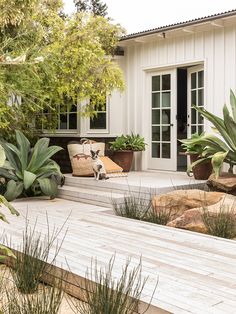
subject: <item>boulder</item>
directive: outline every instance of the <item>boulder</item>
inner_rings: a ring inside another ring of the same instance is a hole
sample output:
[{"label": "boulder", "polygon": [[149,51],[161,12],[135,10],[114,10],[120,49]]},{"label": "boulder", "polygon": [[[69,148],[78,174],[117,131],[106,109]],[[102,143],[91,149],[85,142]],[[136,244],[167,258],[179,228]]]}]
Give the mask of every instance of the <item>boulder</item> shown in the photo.
[{"label": "boulder", "polygon": [[208,192],[195,189],[190,190],[178,190],[171,192],[158,196],[154,196],[152,202],[153,207],[157,212],[165,210],[169,212],[171,210],[174,218],[181,216],[185,211],[190,209],[213,205],[218,202],[224,197],[224,193],[216,192]]},{"label": "boulder", "polygon": [[153,208],[157,211],[170,211],[174,214],[171,215],[171,221],[166,225],[169,226],[197,232],[206,233],[208,232],[203,222],[202,217],[202,208],[207,207],[209,211],[213,214],[217,212],[224,206],[231,209],[235,207],[236,212],[236,197],[234,196],[219,192],[207,192],[200,190],[178,190],[159,196],[155,196],[153,199]]},{"label": "boulder", "polygon": [[236,195],[236,175],[229,173],[222,172],[219,178],[216,178],[214,174],[212,174],[209,178],[207,182],[207,184],[211,189],[221,191],[235,195]]},{"label": "boulder", "polygon": [[167,226],[189,230],[202,233],[207,233],[207,229],[204,224],[202,218],[202,209],[196,208],[195,209],[191,209],[186,211],[179,217],[171,221],[167,224]]}]

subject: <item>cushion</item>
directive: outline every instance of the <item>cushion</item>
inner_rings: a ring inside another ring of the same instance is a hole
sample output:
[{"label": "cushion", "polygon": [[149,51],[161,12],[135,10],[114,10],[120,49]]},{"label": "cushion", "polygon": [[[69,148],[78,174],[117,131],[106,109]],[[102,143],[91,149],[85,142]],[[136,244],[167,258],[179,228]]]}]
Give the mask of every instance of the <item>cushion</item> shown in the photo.
[{"label": "cushion", "polygon": [[106,173],[119,173],[123,171],[123,169],[109,158],[110,157],[105,156],[101,156],[100,158],[102,161],[106,170]]}]

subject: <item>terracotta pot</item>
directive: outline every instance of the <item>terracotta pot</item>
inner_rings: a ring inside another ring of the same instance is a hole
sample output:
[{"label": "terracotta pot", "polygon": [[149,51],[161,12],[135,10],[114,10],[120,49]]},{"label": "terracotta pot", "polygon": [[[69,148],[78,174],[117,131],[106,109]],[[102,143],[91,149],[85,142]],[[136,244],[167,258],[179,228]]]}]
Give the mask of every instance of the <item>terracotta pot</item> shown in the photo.
[{"label": "terracotta pot", "polygon": [[[213,169],[212,167],[211,160],[208,161],[203,163],[195,166],[192,170],[194,178],[197,180],[207,180],[212,173]],[[190,154],[190,160],[191,164],[194,162],[198,160],[199,156],[196,154]]]},{"label": "terracotta pot", "polygon": [[111,157],[113,161],[121,167],[122,167],[124,172],[129,172],[131,168],[134,154],[134,151],[129,150],[125,151],[121,150],[123,151],[114,151]]}]

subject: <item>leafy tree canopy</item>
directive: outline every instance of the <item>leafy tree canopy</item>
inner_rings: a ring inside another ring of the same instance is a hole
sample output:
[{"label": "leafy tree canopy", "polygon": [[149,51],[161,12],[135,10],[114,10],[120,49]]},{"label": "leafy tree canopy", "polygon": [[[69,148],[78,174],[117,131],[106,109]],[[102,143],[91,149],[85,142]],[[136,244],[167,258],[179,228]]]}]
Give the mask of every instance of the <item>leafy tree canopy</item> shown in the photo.
[{"label": "leafy tree canopy", "polygon": [[[105,95],[115,89],[123,89],[124,85],[122,74],[120,69],[112,59],[117,42],[123,31],[120,26],[112,24],[105,18],[84,13],[78,13],[66,18],[62,13],[63,7],[61,0],[0,0],[0,133],[4,135],[9,134],[12,129],[20,129],[31,135],[34,117],[49,109],[53,112],[57,112],[58,105],[63,105],[65,98],[72,99],[75,103],[91,97],[96,100],[83,109],[83,113],[90,115],[94,113],[95,102],[104,100]],[[10,97],[14,99],[16,95],[20,96],[20,104],[10,101]]]},{"label": "leafy tree canopy", "polygon": [[103,16],[103,17],[107,16],[107,5],[99,0],[74,0],[77,10],[77,12],[89,12],[95,15],[99,16]]}]

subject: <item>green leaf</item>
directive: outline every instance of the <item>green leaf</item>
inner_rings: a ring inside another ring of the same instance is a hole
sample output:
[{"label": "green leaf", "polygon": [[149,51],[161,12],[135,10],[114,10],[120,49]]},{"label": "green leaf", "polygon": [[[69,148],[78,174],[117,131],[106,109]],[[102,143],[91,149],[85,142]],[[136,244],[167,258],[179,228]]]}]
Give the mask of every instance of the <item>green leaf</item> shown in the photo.
[{"label": "green leaf", "polygon": [[198,107],[194,106],[195,109],[199,112],[214,125],[228,145],[229,145],[232,150],[236,151],[236,146],[232,140],[230,135],[227,131],[224,122],[224,120],[209,112],[203,108]]},{"label": "green leaf", "polygon": [[10,210],[11,214],[18,216],[19,216],[19,212],[13,207],[13,205],[8,202],[4,196],[0,195],[0,202],[6,207]]},{"label": "green leaf", "polygon": [[0,249],[2,254],[3,254],[5,255],[0,257],[11,257],[16,258],[16,257],[12,251],[8,248],[5,246],[0,244]]},{"label": "green leaf", "polygon": [[4,164],[6,160],[6,157],[4,149],[0,144],[0,166],[1,168]]},{"label": "green leaf", "polygon": [[58,146],[52,146],[48,147],[49,141],[50,140],[46,138],[42,138],[35,145],[31,160],[27,168],[27,170],[34,173],[49,159],[56,153],[61,150],[62,150],[62,148]]},{"label": "green leaf", "polygon": [[233,116],[235,123],[236,121],[236,99],[235,95],[232,90],[231,88],[230,91],[230,102]]},{"label": "green leaf", "polygon": [[30,150],[30,144],[29,140],[25,137],[23,133],[19,131],[16,131],[16,137],[17,145],[19,150],[20,156],[21,168],[22,166],[22,172],[27,168],[28,162],[28,158]]},{"label": "green leaf", "polygon": [[7,190],[4,195],[4,196],[8,201],[12,201],[22,194],[23,189],[24,187],[23,182],[15,182],[14,180],[10,180],[7,185]]},{"label": "green leaf", "polygon": [[19,163],[19,159],[15,152],[10,148],[8,143],[3,143],[1,144],[4,149],[6,156],[6,157],[10,164],[15,170],[16,171],[20,171]]},{"label": "green leaf", "polygon": [[224,121],[225,127],[228,133],[229,134],[230,134],[232,140],[235,146],[236,146],[236,123],[230,115],[228,109],[226,105],[224,105],[223,110]]},{"label": "green leaf", "polygon": [[51,198],[55,198],[58,194],[58,187],[57,183],[53,180],[48,178],[44,178],[42,179],[40,178],[36,180],[40,183],[39,184],[41,189],[44,195],[50,196]]},{"label": "green leaf", "polygon": [[23,181],[25,190],[29,189],[31,185],[32,185],[35,180],[37,176],[33,173],[25,170],[24,173],[24,179]]},{"label": "green leaf", "polygon": [[228,153],[229,152],[218,152],[214,154],[212,158],[212,163],[213,169],[216,177],[217,179],[220,175],[220,171],[224,161]]},{"label": "green leaf", "polygon": [[5,177],[3,178],[11,179],[16,181],[18,180],[17,176],[16,176],[8,171],[8,170],[4,168],[0,168],[0,176]]}]

